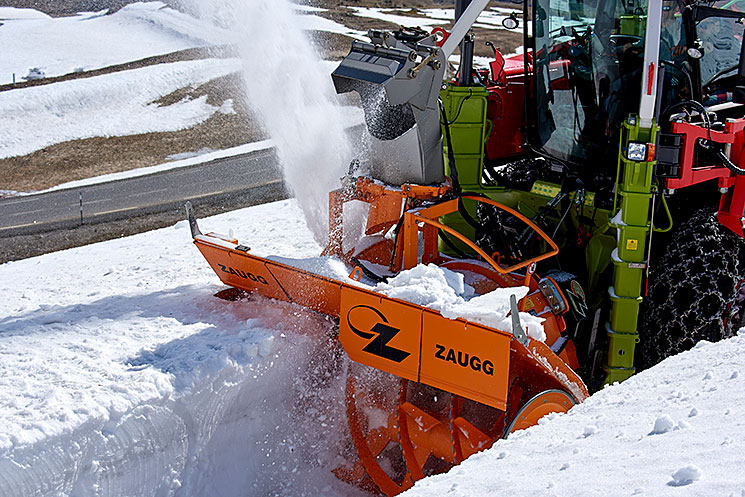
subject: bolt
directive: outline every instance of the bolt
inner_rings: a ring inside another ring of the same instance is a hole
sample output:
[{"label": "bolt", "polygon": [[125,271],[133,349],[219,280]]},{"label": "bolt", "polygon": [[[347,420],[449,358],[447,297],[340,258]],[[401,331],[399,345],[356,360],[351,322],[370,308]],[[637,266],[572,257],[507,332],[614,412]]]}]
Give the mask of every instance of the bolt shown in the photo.
[{"label": "bolt", "polygon": [[417,53],[415,51],[411,51],[409,55],[409,60],[413,62],[416,61],[417,57]]},{"label": "bolt", "polygon": [[720,187],[719,190],[720,194],[726,194],[729,190],[729,188],[727,187]]},{"label": "bolt", "polygon": [[664,194],[667,195],[671,195],[675,194],[676,189],[666,189],[665,191],[664,189]]}]

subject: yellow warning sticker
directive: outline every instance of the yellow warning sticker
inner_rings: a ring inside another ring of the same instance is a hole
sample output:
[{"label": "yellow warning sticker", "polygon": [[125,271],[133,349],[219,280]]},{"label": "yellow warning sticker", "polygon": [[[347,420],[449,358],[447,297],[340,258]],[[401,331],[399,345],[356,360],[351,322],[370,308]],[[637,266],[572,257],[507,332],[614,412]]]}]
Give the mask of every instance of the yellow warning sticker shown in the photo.
[{"label": "yellow warning sticker", "polygon": [[638,240],[636,239],[628,239],[626,243],[626,248],[627,250],[634,251],[638,249]]},{"label": "yellow warning sticker", "polygon": [[528,311],[536,307],[534,303],[527,295],[524,301],[524,311]]}]

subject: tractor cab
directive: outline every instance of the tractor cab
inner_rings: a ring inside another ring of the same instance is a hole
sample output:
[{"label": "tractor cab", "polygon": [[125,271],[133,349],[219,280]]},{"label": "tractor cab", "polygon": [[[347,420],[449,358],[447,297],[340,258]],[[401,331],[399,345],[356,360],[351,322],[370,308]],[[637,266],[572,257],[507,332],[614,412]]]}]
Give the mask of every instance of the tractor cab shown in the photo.
[{"label": "tractor cab", "polygon": [[[657,93],[654,116],[664,132],[666,122],[684,107],[678,104],[688,102],[688,110],[703,114],[703,109],[690,102],[694,101],[706,106],[732,104],[733,100],[745,101],[745,93],[736,91],[745,73],[739,70],[743,30],[741,1],[721,0],[708,6],[687,4],[680,0],[663,0],[659,32],[659,57],[652,69],[645,65],[645,43],[649,3],[636,0],[537,0],[527,12],[532,21],[527,26],[533,59],[533,83],[528,94],[531,144],[542,154],[558,161],[565,167],[599,189],[613,180],[618,154],[619,134],[622,124],[630,114],[639,114],[641,96],[646,90]],[[658,87],[642,89],[648,71],[658,71],[660,77],[650,79]]]}]

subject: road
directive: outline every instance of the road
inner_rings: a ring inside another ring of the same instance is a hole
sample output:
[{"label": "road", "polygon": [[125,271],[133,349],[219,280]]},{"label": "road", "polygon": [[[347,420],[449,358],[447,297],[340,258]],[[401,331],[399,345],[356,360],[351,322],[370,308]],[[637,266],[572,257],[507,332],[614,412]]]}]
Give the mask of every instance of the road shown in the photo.
[{"label": "road", "polygon": [[[75,188],[25,196],[0,199],[0,238],[46,232],[78,226],[120,220],[129,217],[156,213],[177,208],[189,200],[196,205],[211,202],[227,202],[240,197],[244,206],[248,195],[252,205],[287,196],[273,149],[269,149],[182,168],[168,170],[153,174]],[[82,224],[81,218],[81,198],[82,202]]]}]

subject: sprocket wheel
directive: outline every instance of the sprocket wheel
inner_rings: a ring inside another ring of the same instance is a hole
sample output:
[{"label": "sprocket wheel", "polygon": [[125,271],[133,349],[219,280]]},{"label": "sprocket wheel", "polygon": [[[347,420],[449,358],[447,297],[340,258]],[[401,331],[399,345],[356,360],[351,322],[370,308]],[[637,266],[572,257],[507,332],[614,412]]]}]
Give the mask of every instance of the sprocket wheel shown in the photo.
[{"label": "sprocket wheel", "polygon": [[359,459],[352,468],[340,468],[336,470],[337,476],[360,487],[372,490],[378,489],[387,496],[396,495],[411,487],[414,482],[427,476],[444,472],[514,431],[535,424],[540,417],[551,412],[565,412],[576,403],[571,396],[561,391],[551,390],[532,397],[529,389],[522,386],[520,380],[513,380],[508,397],[508,408],[505,412],[420,383],[406,380],[353,362],[348,373],[346,396],[349,427]]},{"label": "sprocket wheel", "polygon": [[350,468],[338,468],[335,472],[337,477],[368,490],[379,490],[387,496],[396,495],[413,486],[413,480],[404,459],[399,436],[398,405],[402,380],[387,373],[355,363],[350,363],[347,379],[346,394],[347,416],[351,435],[359,460]]}]

